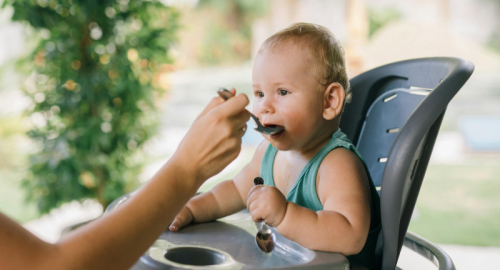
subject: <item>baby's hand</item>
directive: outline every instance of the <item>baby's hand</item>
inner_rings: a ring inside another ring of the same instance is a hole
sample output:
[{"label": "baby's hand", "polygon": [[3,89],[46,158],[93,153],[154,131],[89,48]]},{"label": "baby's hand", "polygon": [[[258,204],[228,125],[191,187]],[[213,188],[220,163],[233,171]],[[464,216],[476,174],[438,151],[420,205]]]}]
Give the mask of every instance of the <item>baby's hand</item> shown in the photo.
[{"label": "baby's hand", "polygon": [[191,211],[188,207],[184,206],[181,210],[177,215],[174,220],[169,226],[169,230],[175,232],[179,230],[181,228],[189,224],[193,221],[193,215]]},{"label": "baby's hand", "polygon": [[259,185],[252,188],[249,193],[247,201],[247,207],[249,211],[254,222],[258,222],[264,220],[269,226],[276,227],[281,223],[285,216],[287,207],[287,202],[285,197],[277,188],[272,186],[267,186]]}]

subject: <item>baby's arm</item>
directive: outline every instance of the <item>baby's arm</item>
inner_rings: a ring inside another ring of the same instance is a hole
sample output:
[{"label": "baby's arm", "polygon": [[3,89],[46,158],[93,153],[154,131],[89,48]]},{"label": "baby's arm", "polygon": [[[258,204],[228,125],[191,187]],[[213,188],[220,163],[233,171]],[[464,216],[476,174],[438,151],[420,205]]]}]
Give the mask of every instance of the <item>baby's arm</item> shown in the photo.
[{"label": "baby's arm", "polygon": [[[370,221],[369,192],[369,181],[361,162],[355,154],[345,148],[337,148],[326,156],[318,170],[317,183],[318,196],[323,205],[324,210],[316,212],[289,202],[284,202],[281,193],[277,192],[272,188],[256,187],[251,191],[247,202],[253,219],[265,219],[271,226],[275,226],[279,233],[307,248],[325,251],[340,252],[346,255],[358,254],[364,246],[369,231]],[[258,204],[273,205],[268,210]],[[264,200],[267,197],[273,197],[272,202]],[[255,211],[251,208],[260,209]]]},{"label": "baby's arm", "polygon": [[253,187],[253,179],[260,175],[260,164],[268,142],[263,141],[258,147],[250,163],[239,173],[233,179],[222,182],[209,191],[193,197],[179,213],[169,227],[170,231],[177,231],[181,228],[193,222],[197,223],[210,221],[238,212],[246,207],[246,202],[249,190]]}]

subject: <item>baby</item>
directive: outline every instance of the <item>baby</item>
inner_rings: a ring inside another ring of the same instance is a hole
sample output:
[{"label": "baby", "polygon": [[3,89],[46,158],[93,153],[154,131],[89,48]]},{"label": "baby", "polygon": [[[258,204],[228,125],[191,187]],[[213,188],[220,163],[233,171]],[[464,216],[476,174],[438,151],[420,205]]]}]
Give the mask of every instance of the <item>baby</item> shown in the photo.
[{"label": "baby", "polygon": [[[253,92],[255,97],[253,111],[265,127],[283,127],[283,132],[271,135],[263,135],[265,139],[258,147],[251,162],[233,179],[221,183],[208,192],[192,198],[180,212],[170,226],[170,230],[175,231],[192,222],[206,222],[235,213],[247,207],[254,221],[264,220],[282,235],[309,249],[344,253],[353,265],[360,265],[371,268],[377,263],[375,247],[380,228],[380,213],[379,198],[364,162],[357,150],[338,127],[345,103],[350,101],[350,92],[342,48],[330,31],[321,26],[305,23],[298,23],[273,35],[264,42],[256,57],[253,69]],[[254,187],[253,179],[260,176],[265,180],[264,185]]]}]

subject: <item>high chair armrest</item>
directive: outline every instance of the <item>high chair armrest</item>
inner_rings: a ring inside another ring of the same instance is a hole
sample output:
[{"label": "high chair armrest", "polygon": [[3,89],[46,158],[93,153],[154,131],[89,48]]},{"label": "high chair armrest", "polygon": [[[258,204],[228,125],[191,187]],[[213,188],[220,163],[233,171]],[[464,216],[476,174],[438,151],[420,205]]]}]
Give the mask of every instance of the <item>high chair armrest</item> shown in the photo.
[{"label": "high chair armrest", "polygon": [[404,239],[404,246],[422,256],[437,266],[439,270],[456,270],[453,262],[450,256],[442,249],[438,246],[423,238],[409,231],[408,231]]}]

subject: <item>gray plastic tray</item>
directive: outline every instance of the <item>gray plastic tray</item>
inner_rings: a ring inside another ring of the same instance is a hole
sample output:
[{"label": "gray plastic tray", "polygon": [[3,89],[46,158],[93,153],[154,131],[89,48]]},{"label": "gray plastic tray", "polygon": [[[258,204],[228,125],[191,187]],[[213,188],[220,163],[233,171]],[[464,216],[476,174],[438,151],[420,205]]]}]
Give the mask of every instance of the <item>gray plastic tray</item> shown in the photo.
[{"label": "gray plastic tray", "polygon": [[[303,247],[294,242],[283,237],[272,228],[276,235],[277,243],[272,253],[267,254],[262,252],[255,244],[255,236],[258,230],[246,209],[230,216],[211,222],[191,225],[182,229],[178,232],[165,231],[131,269],[135,270],[158,269],[275,269],[318,269],[349,270],[348,260],[342,254],[314,251]],[[108,207],[107,212],[117,207],[131,195],[125,195],[117,200]]]}]

